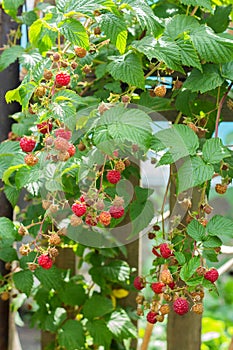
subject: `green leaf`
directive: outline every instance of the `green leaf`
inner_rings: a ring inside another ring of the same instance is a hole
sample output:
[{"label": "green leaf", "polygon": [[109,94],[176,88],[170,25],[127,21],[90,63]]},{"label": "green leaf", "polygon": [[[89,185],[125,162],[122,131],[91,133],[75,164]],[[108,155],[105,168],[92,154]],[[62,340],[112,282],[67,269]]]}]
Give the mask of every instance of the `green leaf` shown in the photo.
[{"label": "green leaf", "polygon": [[69,18],[59,23],[58,27],[62,35],[69,41],[73,44],[84,48],[89,49],[89,38],[87,33],[85,29],[81,23],[77,20],[72,18]]},{"label": "green leaf", "polygon": [[18,10],[19,7],[24,4],[25,0],[2,0],[1,3],[3,8],[6,13],[14,18],[16,18],[16,17]]},{"label": "green leaf", "polygon": [[[162,98],[155,96],[156,97],[151,97],[148,92],[147,90],[140,95],[140,99],[141,100],[137,101],[138,100],[132,101],[139,104],[149,109],[153,109],[155,111],[163,111],[172,110],[173,108],[171,105],[171,100],[167,98]],[[146,108],[145,112],[147,110]]]},{"label": "green leaf", "polygon": [[85,0],[66,0],[65,4],[64,5],[64,0],[59,0],[58,2],[59,6],[59,10],[66,13],[67,12],[74,11],[77,13],[81,14],[85,14],[89,16],[93,16],[93,13],[95,10],[108,9],[114,8],[115,6],[114,2],[111,0],[88,0],[88,2]]},{"label": "green leaf", "polygon": [[21,150],[18,142],[12,141],[5,141],[0,144],[0,157],[3,156],[9,155],[13,155]]},{"label": "green leaf", "polygon": [[35,87],[37,86],[35,82],[29,82],[25,84],[21,84],[19,88],[20,102],[21,106],[22,104],[22,109],[24,110],[28,109],[28,106],[33,93],[34,93]]},{"label": "green leaf", "polygon": [[130,338],[136,338],[137,336],[137,331],[135,327],[131,322],[129,317],[125,311],[121,309],[122,310],[117,310],[112,313],[107,323],[107,326],[109,330],[110,330],[114,337],[116,339],[119,341]]},{"label": "green leaf", "polygon": [[60,103],[66,101],[78,104],[89,105],[87,104],[89,103],[85,102],[85,98],[80,97],[75,91],[70,90],[66,89],[67,90],[60,90],[56,92],[55,93],[52,97],[52,101],[58,103]]},{"label": "green leaf", "polygon": [[189,67],[194,67],[202,71],[202,66],[196,50],[195,49],[191,41],[189,40],[177,40],[177,45],[178,45],[180,49],[181,59],[182,64]]},{"label": "green leaf", "polygon": [[123,18],[111,13],[107,13],[100,16],[100,21],[99,21],[101,29],[108,38],[109,38],[113,45],[115,45],[121,54],[125,52],[127,37],[127,27],[125,22]]},{"label": "green leaf", "polygon": [[85,342],[85,337],[83,328],[81,323],[77,321],[73,320],[67,320],[63,326],[58,330],[58,342],[60,346],[67,350],[81,349],[84,348]]},{"label": "green leaf", "polygon": [[233,80],[233,61],[226,63],[222,65],[222,69],[221,74],[224,78],[231,80]]},{"label": "green leaf", "polygon": [[215,295],[218,296],[219,296],[218,290],[217,289],[215,285],[215,284],[208,280],[204,279],[203,279],[202,283],[204,287],[204,288],[208,288],[210,292],[211,291],[214,292]]},{"label": "green leaf", "polygon": [[216,235],[221,237],[222,236],[228,236],[232,238],[233,238],[233,220],[230,219],[226,217],[219,215],[214,215],[208,223],[206,227],[209,234],[214,236]]},{"label": "green leaf", "polygon": [[15,187],[5,185],[4,188],[4,192],[9,202],[11,203],[12,207],[15,207],[18,201],[21,191],[21,190],[18,189],[14,186]]},{"label": "green leaf", "polygon": [[196,270],[200,265],[200,257],[194,257],[190,259],[189,262],[182,266],[181,270],[180,271],[180,276],[183,281],[186,282],[186,280],[189,280],[195,272]]},{"label": "green leaf", "polygon": [[180,2],[186,5],[196,6],[205,8],[212,12],[212,8],[211,4],[212,5],[210,0],[181,0]]},{"label": "green leaf", "polygon": [[21,103],[21,100],[19,92],[19,87],[17,88],[12,90],[8,90],[5,96],[5,99],[7,103],[10,103],[14,101]]},{"label": "green leaf", "polygon": [[19,165],[10,166],[4,173],[2,177],[3,182],[7,185],[11,186],[10,180],[9,180],[12,174],[16,171],[17,171],[21,168],[27,166],[24,164],[17,164]]},{"label": "green leaf", "polygon": [[186,280],[186,284],[189,286],[193,286],[191,287],[197,286],[201,284],[202,284],[203,278],[204,277],[196,277],[191,279],[190,278],[187,282]]},{"label": "green leaf", "polygon": [[217,87],[222,85],[225,80],[221,75],[218,65],[210,64],[206,64],[202,66],[203,70],[203,72],[194,68],[183,85],[183,87],[188,89],[192,91],[192,92],[196,92],[200,91],[202,93],[215,89]]},{"label": "green leaf", "polygon": [[0,259],[6,262],[11,262],[19,259],[18,258],[17,252],[14,248],[10,247],[8,247],[4,246],[6,247],[0,248]]},{"label": "green leaf", "polygon": [[87,297],[87,296],[84,289],[81,285],[74,284],[73,282],[69,282],[64,284],[62,289],[61,289],[59,294],[60,298],[65,305],[77,306],[81,306],[85,301]]},{"label": "green leaf", "polygon": [[221,239],[217,236],[208,236],[206,240],[204,241],[203,246],[206,248],[214,248],[219,247],[223,244],[222,243]]},{"label": "green leaf", "polygon": [[13,274],[13,279],[15,286],[20,292],[25,293],[28,297],[30,294],[31,290],[33,286],[33,273],[29,270],[23,270],[25,271],[20,271],[16,273]]},{"label": "green leaf", "polygon": [[154,207],[153,203],[149,200],[148,200],[144,203],[139,200],[140,201],[135,200],[130,206],[130,212],[129,210],[132,226],[132,230],[130,235],[129,238],[133,237],[144,229],[149,225],[154,216]]},{"label": "green leaf", "polygon": [[35,11],[31,10],[32,11],[23,12],[22,15],[23,20],[24,24],[28,25],[26,26],[30,26],[38,19],[38,15]]},{"label": "green leaf", "polygon": [[161,22],[161,20],[157,17],[155,15],[149,5],[143,0],[125,0],[124,3],[128,5],[135,15],[142,29],[148,28],[147,29],[147,31],[151,34],[155,35],[156,36],[160,34],[162,29]]},{"label": "green leaf", "polygon": [[82,310],[85,318],[89,319],[87,320],[92,320],[97,317],[101,317],[113,311],[113,305],[111,300],[101,295],[99,295],[95,293],[91,297],[91,298],[86,301],[84,305]]},{"label": "green leaf", "polygon": [[192,157],[189,159],[187,159],[178,171],[178,193],[180,193],[188,189],[202,184],[206,181],[211,179],[214,173],[214,169],[213,165],[206,164],[200,157]]},{"label": "green leaf", "polygon": [[120,80],[127,83],[128,85],[135,86],[139,88],[144,89],[145,82],[144,77],[144,75],[142,67],[141,60],[138,55],[129,51],[125,55],[119,56],[113,56],[109,57],[112,61],[112,62],[108,64],[107,68],[109,72],[115,80]]},{"label": "green leaf", "polygon": [[19,187],[19,189],[27,186],[28,185],[43,179],[43,171],[41,170],[40,169],[39,165],[35,165],[35,166],[31,168],[26,166],[20,168],[17,172],[15,178],[15,182],[18,189]]},{"label": "green leaf", "polygon": [[137,50],[147,56],[149,60],[156,59],[165,63],[169,68],[183,72],[183,68],[181,66],[181,56],[180,49],[176,42],[168,37],[164,36],[157,40],[151,36],[147,36],[142,39],[138,41],[133,41],[132,46]]},{"label": "green leaf", "polygon": [[190,92],[192,91],[185,89],[183,89],[179,91],[177,97],[176,96],[175,106],[178,111],[181,111],[184,115],[191,116],[193,115],[193,107],[195,99],[197,95],[197,93],[195,92]]},{"label": "green leaf", "polygon": [[[48,60],[44,59],[42,61],[42,56],[35,50],[30,52],[25,52],[20,56],[19,60],[20,64],[28,70],[34,67],[38,64],[40,63],[41,64],[46,62],[46,64]],[[51,63],[51,61],[49,58],[49,62]],[[34,79],[35,77],[32,71]],[[41,76],[42,78],[42,75]]]},{"label": "green leaf", "polygon": [[211,138],[213,139],[209,139],[204,143],[202,151],[203,155],[203,159],[208,163],[214,164],[218,163],[222,160],[227,157],[230,157],[231,155],[227,148],[223,146],[222,141],[220,138]]},{"label": "green leaf", "polygon": [[179,14],[169,18],[166,24],[166,26],[164,31],[164,35],[166,35],[170,37],[170,38],[174,40],[181,36],[180,35],[180,34],[187,33],[197,28],[199,28],[199,24],[197,20],[193,17]]},{"label": "green leaf", "polygon": [[218,254],[212,249],[205,248],[207,249],[203,249],[202,255],[204,259],[206,259],[210,261],[211,262],[218,262]]},{"label": "green leaf", "polygon": [[184,125],[175,125],[171,128],[165,129],[160,131],[155,134],[155,137],[160,140],[169,151],[172,156],[173,162],[175,162],[179,159],[189,155],[194,155],[199,145],[198,137],[190,128]]},{"label": "green leaf", "polygon": [[112,261],[107,265],[99,267],[95,267],[90,270],[91,275],[98,274],[103,274],[104,278],[112,282],[125,282],[129,280],[130,272],[130,268],[127,262],[119,260],[116,260]]},{"label": "green leaf", "polygon": [[215,34],[211,28],[204,25],[201,25],[199,28],[194,30],[190,35],[194,46],[198,52],[201,58],[208,62],[219,63],[224,63],[229,61],[233,59],[233,40],[231,40],[222,36]]},{"label": "green leaf", "polygon": [[0,56],[0,71],[2,71],[7,68],[10,64],[14,62],[21,56],[24,51],[24,49],[20,46],[16,45],[5,49]]},{"label": "green leaf", "polygon": [[176,252],[174,253],[175,257],[180,265],[184,265],[186,261],[185,255],[181,252]]},{"label": "green leaf", "polygon": [[194,239],[196,241],[203,241],[205,238],[205,229],[198,221],[194,219],[189,223],[187,227],[187,231],[188,235]]},{"label": "green leaf", "polygon": [[0,247],[1,247],[6,244],[9,245],[10,245],[15,241],[16,235],[17,233],[14,225],[11,220],[5,217],[1,217],[0,220]]},{"label": "green leaf", "polygon": [[148,115],[144,112],[140,110],[136,109],[126,109],[122,106],[118,106],[110,109],[105,112],[101,118],[100,122],[101,124],[100,126],[96,127],[94,135],[94,141],[98,148],[104,149],[108,143],[113,144],[113,138],[119,146],[119,143],[122,144],[126,141],[129,141],[142,147],[149,147],[152,132],[151,125],[151,120]]},{"label": "green leaf", "polygon": [[36,277],[37,277],[41,284],[43,286],[49,290],[51,289],[58,290],[61,288],[62,288],[62,279],[61,272],[54,266],[48,270],[41,268],[42,267],[37,268],[35,272],[34,273]]},{"label": "green leaf", "polygon": [[228,27],[230,19],[230,17],[229,17],[232,10],[232,5],[227,5],[229,6],[216,6],[214,14],[208,17],[206,22],[216,33],[220,33],[225,31]]},{"label": "green leaf", "polygon": [[102,346],[101,345],[105,348],[103,349],[109,349],[112,338],[112,334],[109,330],[104,320],[98,319],[100,320],[96,320],[88,321],[86,325],[88,331],[93,339],[93,343],[98,346]]},{"label": "green leaf", "polygon": [[29,29],[29,39],[31,43],[33,46],[38,48],[40,52],[40,53],[50,50],[53,45],[57,37],[57,29],[55,26],[51,27],[47,21],[45,16],[43,19],[39,19],[32,24]]}]

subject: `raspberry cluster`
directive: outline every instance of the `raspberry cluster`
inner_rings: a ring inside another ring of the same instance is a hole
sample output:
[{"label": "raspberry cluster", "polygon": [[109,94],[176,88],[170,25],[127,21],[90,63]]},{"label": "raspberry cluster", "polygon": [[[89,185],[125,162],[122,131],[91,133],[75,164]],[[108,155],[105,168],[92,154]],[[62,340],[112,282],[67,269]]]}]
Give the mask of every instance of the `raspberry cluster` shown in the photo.
[{"label": "raspberry cluster", "polygon": [[[150,277],[140,276],[136,276],[134,279],[133,284],[136,289],[142,293],[144,288],[148,286],[150,287],[153,293],[152,300],[146,300],[142,294],[138,294],[136,299],[137,305],[137,313],[139,316],[143,316],[146,310],[146,318],[149,323],[154,324],[157,322],[161,322],[164,320],[164,316],[169,313],[171,309],[178,315],[182,316],[189,312],[195,313],[201,315],[203,311],[204,286],[211,288],[208,283],[214,284],[219,279],[219,272],[214,268],[208,268],[202,265],[197,268],[193,273],[192,278],[200,280],[200,283],[194,286],[185,283],[185,280],[181,280],[180,273],[182,267],[176,258],[176,253],[175,246],[167,242],[163,242],[158,245],[153,246],[152,251],[154,258],[155,271]],[[148,239],[157,239],[157,235],[160,230],[160,226],[156,224],[148,234]],[[200,218],[200,223],[202,222]]]}]

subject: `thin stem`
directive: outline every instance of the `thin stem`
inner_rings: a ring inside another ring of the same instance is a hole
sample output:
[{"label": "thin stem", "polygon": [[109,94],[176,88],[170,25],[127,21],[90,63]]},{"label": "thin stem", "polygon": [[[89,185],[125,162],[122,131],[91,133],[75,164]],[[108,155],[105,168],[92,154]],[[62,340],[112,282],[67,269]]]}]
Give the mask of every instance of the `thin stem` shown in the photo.
[{"label": "thin stem", "polygon": [[[164,196],[163,201],[161,208],[162,223],[162,227],[163,237],[164,235],[165,230],[164,215],[164,210],[167,198],[170,185],[171,181],[171,176],[169,176],[169,178],[166,188]],[[164,236],[163,238],[165,238]]]},{"label": "thin stem", "polygon": [[58,49],[60,53],[61,47],[61,39],[60,32],[58,32]]},{"label": "thin stem", "polygon": [[179,123],[182,116],[182,112],[179,112],[175,120],[174,124],[178,124]]},{"label": "thin stem", "polygon": [[215,138],[219,137],[218,136],[219,123],[220,121],[221,113],[223,106],[224,103],[227,96],[231,89],[233,85],[233,83],[232,81],[230,85],[229,85],[227,90],[221,99],[219,103],[217,114],[215,128]]},{"label": "thin stem", "polygon": [[195,6],[193,10],[190,15],[190,16],[194,16],[197,11],[199,7],[200,6]]}]

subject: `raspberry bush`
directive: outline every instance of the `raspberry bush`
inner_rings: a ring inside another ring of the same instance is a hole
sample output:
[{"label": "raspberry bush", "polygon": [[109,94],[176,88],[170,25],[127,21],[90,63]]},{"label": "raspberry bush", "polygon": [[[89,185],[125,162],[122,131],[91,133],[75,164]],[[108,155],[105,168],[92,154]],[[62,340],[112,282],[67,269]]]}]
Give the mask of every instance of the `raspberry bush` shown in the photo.
[{"label": "raspberry bush", "polygon": [[[223,144],[218,131],[224,108],[232,114],[232,79],[233,39],[227,31],[233,6],[226,0],[217,7],[214,1],[158,1],[150,6],[145,0],[107,1],[91,1],[57,0],[54,6],[39,3],[37,8],[21,16],[16,13],[24,1],[3,0],[3,9],[21,26],[25,20],[29,31],[29,41],[26,49],[16,44],[18,32],[10,34],[15,36],[2,51],[0,58],[0,71],[19,58],[23,77],[20,86],[6,93],[6,103],[17,101],[21,106],[21,112],[11,116],[15,121],[8,139],[0,144],[0,175],[3,182],[3,191],[15,210],[16,220],[0,218],[0,257],[9,268],[9,272],[0,282],[1,297],[5,300],[13,288],[26,296],[33,295],[37,306],[32,319],[41,329],[56,334],[52,349],[96,349],[102,345],[105,349],[121,349],[129,339],[137,337],[136,330],[129,315],[120,305],[118,300],[137,290],[134,315],[142,316],[150,323],[163,322],[166,315],[172,310],[181,317],[188,312],[203,314],[204,289],[217,292],[216,282],[219,277],[218,271],[212,266],[217,261],[222,243],[233,237],[233,221],[221,215],[212,215],[208,197],[211,181],[218,175],[220,179],[215,188],[219,196],[224,195],[233,179],[233,155],[230,147]],[[154,190],[139,186],[140,163],[149,158],[155,166],[171,165],[171,171],[161,210],[157,213],[150,198]],[[142,231],[150,238],[153,265],[146,275],[140,276],[120,256],[127,255],[127,244],[138,238]],[[56,262],[62,249],[73,249],[79,262],[79,269],[88,265],[88,271],[77,273],[57,268]],[[168,225],[164,219],[164,210],[171,183],[176,185],[175,199],[178,213],[170,215]],[[173,126],[158,130],[153,119],[158,113],[175,116]],[[17,204],[22,190],[26,195],[26,208],[19,212]],[[199,203],[194,209],[192,194],[193,187],[199,190]],[[16,241],[21,243],[18,253],[15,248]],[[40,281],[39,287],[34,284],[35,276]],[[176,11],[165,11],[166,5]],[[151,292],[142,294],[147,287]],[[159,213],[162,219],[158,222]]]}]

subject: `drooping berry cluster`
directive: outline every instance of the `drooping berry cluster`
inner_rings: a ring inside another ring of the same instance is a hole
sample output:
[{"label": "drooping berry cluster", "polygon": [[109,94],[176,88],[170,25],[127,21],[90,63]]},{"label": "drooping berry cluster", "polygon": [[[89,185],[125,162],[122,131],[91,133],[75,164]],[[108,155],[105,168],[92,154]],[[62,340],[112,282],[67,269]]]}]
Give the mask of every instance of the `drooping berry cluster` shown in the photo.
[{"label": "drooping berry cluster", "polygon": [[[148,322],[154,324],[157,322],[162,322],[164,319],[164,315],[168,314],[171,309],[178,315],[182,316],[189,312],[198,314],[202,314],[204,309],[202,303],[204,296],[204,286],[205,286],[211,289],[211,286],[207,283],[213,284],[219,279],[219,272],[214,268],[207,268],[201,265],[189,276],[199,281],[196,285],[192,286],[193,285],[186,284],[185,280],[182,280],[180,272],[185,273],[182,269],[182,265],[178,262],[179,254],[177,255],[175,248],[172,244],[163,241],[163,242],[152,247],[152,253],[155,258],[154,263],[156,267],[155,273],[151,275],[150,280],[144,276],[135,276],[133,283],[134,286],[141,294],[146,286],[149,286],[154,294],[151,301],[146,301],[143,295],[139,294],[136,299],[137,305],[137,314],[141,317],[147,309],[146,318]],[[156,224],[148,234],[148,239],[156,239],[157,234],[160,230],[160,226]],[[199,222],[202,222],[200,218]]]}]

